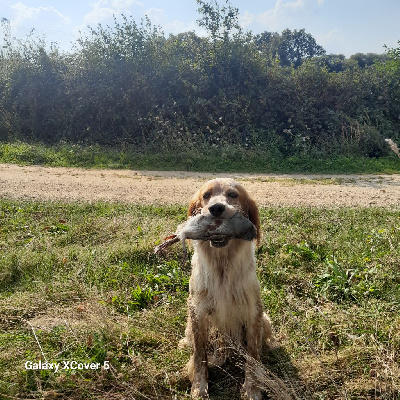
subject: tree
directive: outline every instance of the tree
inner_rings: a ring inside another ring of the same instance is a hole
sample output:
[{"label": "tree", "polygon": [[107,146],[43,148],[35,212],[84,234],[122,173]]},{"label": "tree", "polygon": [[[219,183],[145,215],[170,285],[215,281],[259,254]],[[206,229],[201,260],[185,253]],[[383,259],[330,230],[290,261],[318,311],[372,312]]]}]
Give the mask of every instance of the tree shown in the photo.
[{"label": "tree", "polygon": [[389,135],[396,140],[400,139],[399,121],[400,111],[400,41],[399,39],[397,48],[389,48],[385,46],[388,58],[383,62],[377,64],[378,74],[384,77],[384,92],[381,96],[385,109],[386,119],[390,121],[393,127],[392,132],[387,131],[386,134]]},{"label": "tree", "polygon": [[273,60],[279,58],[278,53],[279,46],[281,41],[281,37],[279,33],[275,32],[268,32],[266,31],[262,33],[255,36],[254,39],[256,45],[263,55]]},{"label": "tree", "polygon": [[329,72],[340,72],[344,70],[346,57],[342,54],[330,54],[328,55],[324,55],[320,57],[322,64],[326,66],[329,70]]},{"label": "tree", "polygon": [[282,32],[281,41],[278,52],[282,66],[288,66],[292,65],[296,68],[300,66],[305,60],[316,56],[320,56],[326,53],[322,46],[318,45],[312,35],[305,32],[305,29],[290,31],[292,30],[287,29]]},{"label": "tree", "polygon": [[256,42],[261,51],[267,52],[273,58],[278,58],[282,66],[293,66],[296,68],[300,66],[304,61],[310,58],[323,55],[326,53],[322,46],[318,45],[312,35],[305,32],[305,29],[291,31],[290,29],[285,29],[282,34],[265,32],[256,36]]},{"label": "tree", "polygon": [[366,54],[361,53],[357,53],[351,56],[350,55],[350,60],[355,60],[361,68],[365,68],[365,67],[373,65],[376,62],[381,61],[385,61],[388,57],[387,55],[383,54],[368,53]]},{"label": "tree", "polygon": [[198,12],[202,15],[201,19],[197,20],[198,25],[205,28],[210,34],[212,41],[221,40],[226,40],[229,36],[229,34],[235,30],[240,31],[240,27],[238,21],[239,10],[231,5],[227,0],[226,2],[227,6],[220,7],[217,1],[213,0],[209,3],[202,0],[196,0],[199,5]]}]

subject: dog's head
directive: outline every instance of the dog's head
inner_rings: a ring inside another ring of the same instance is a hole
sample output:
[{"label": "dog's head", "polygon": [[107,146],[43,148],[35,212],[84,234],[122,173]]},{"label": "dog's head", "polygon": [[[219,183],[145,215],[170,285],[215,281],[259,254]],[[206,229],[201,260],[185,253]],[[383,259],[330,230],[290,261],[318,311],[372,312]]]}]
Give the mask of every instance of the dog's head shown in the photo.
[{"label": "dog's head", "polygon": [[257,232],[257,242],[259,242],[260,236],[260,226],[258,209],[254,200],[252,200],[243,186],[231,179],[223,178],[218,178],[205,183],[196,193],[189,204],[188,217],[200,214],[205,215],[210,215],[217,219],[227,219],[238,213],[242,214],[247,218],[255,225]]}]

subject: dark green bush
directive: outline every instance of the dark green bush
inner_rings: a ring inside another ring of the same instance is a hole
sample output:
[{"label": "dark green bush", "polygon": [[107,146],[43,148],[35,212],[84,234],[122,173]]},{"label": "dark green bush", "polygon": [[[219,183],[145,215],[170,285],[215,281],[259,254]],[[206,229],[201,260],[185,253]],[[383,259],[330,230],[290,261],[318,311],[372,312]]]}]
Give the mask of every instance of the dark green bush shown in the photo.
[{"label": "dark green bush", "polygon": [[40,40],[30,37],[23,43],[5,37],[5,46],[0,55],[0,140],[7,142],[16,140],[53,144],[61,142],[122,146],[126,144],[133,145],[139,151],[154,152],[196,150],[201,144],[203,151],[233,145],[249,150],[267,149],[281,157],[334,155],[380,157],[389,151],[383,140],[388,137],[399,139],[398,118],[400,114],[399,58],[397,49],[389,50],[386,57],[375,57],[375,63],[359,63],[360,57],[349,60],[324,56],[324,51],[305,30],[285,30],[282,34],[266,32],[257,36],[241,31],[237,22],[238,10],[230,5],[221,8],[216,2],[198,1],[202,18],[198,21],[211,35],[205,38],[189,32],[167,37],[147,20],[139,24],[123,15],[110,27],[99,26],[78,40],[73,52],[66,54]]}]

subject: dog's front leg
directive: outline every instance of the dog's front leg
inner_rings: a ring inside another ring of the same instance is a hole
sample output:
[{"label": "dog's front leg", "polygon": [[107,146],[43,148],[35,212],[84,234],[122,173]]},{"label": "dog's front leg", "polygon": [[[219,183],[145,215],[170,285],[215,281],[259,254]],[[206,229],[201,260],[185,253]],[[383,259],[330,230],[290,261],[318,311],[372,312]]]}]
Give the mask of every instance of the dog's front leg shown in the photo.
[{"label": "dog's front leg", "polygon": [[243,387],[246,399],[251,400],[261,400],[262,396],[258,381],[260,379],[256,376],[259,375],[258,370],[260,368],[259,363],[261,349],[263,336],[263,314],[261,305],[260,303],[259,309],[255,318],[246,328],[246,334],[247,348],[245,372],[245,381]]},{"label": "dog's front leg", "polygon": [[189,298],[188,304],[189,304],[188,326],[191,329],[193,352],[188,366],[189,376],[192,382],[191,395],[193,399],[208,399],[207,367],[207,354],[206,350],[207,336],[207,330],[206,315],[199,310],[195,305],[196,302]]}]

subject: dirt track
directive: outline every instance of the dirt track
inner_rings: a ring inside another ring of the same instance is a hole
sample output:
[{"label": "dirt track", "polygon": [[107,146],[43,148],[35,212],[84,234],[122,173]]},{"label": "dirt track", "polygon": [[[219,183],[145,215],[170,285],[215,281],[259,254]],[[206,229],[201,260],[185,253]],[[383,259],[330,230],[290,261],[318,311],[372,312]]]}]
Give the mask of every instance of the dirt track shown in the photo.
[{"label": "dirt track", "polygon": [[332,207],[345,206],[363,206],[396,207],[400,205],[400,175],[302,175],[222,174],[152,171],[106,170],[91,170],[71,168],[55,168],[35,166],[23,166],[0,164],[0,197],[16,199],[55,200],[94,202],[99,200],[132,203],[187,204],[193,193],[204,181],[219,176],[229,176],[241,181],[259,205],[296,206],[300,205]]}]

